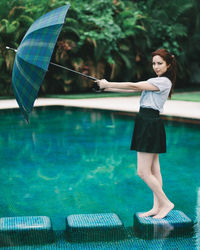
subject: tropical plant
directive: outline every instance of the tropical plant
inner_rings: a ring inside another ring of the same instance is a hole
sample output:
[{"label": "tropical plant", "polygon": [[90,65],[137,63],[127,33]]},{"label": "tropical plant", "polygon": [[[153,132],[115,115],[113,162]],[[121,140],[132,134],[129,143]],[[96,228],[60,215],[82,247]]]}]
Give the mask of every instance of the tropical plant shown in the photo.
[{"label": "tropical plant", "polygon": [[187,37],[182,43],[182,47],[184,52],[180,58],[181,62],[180,67],[182,67],[182,72],[186,72],[183,75],[189,84],[193,84],[200,83],[200,62],[199,58],[200,52],[200,45],[199,47],[200,41],[200,1],[196,0],[193,0],[192,3],[193,3],[193,7],[189,10],[187,14],[187,19],[185,16],[185,23],[184,23],[188,30]]},{"label": "tropical plant", "polygon": [[3,0],[0,5],[0,10],[5,10],[5,12],[0,12],[2,18],[0,22],[0,66],[1,70],[0,81],[0,89],[1,95],[11,94],[11,89],[10,85],[11,81],[11,72],[15,55],[13,52],[6,50],[6,45],[14,48],[18,48],[18,42],[27,28],[33,21],[28,15],[24,14],[26,8],[17,1],[10,2]]},{"label": "tropical plant", "polygon": [[[137,70],[133,71],[133,68],[135,60],[135,54],[129,39],[138,32],[144,31],[143,26],[137,22],[145,17],[136,9],[134,3],[129,1],[125,4],[121,1],[106,0],[94,1],[83,1],[80,5],[80,1],[75,0],[72,3],[67,19],[60,36],[61,41],[58,44],[56,52],[55,60],[71,66],[76,70],[90,74],[99,78],[104,76],[111,79],[118,79],[124,72],[127,76],[126,79],[137,75]],[[64,88],[67,91],[87,90],[91,83],[86,80],[81,79],[67,72],[63,72],[55,76],[57,80],[63,80],[65,85]],[[54,77],[49,77],[49,79],[54,79]],[[132,53],[129,52],[131,48]]]},{"label": "tropical plant", "polygon": [[[142,48],[141,54],[145,54],[142,52],[151,52],[151,51],[161,47],[166,49],[176,56],[178,63],[178,72],[177,85],[182,85],[184,80],[186,85],[190,80],[189,73],[191,67],[185,68],[185,63],[187,60],[188,55],[187,52],[188,39],[188,35],[194,32],[193,30],[191,33],[191,20],[195,21],[200,12],[195,11],[196,5],[199,5],[196,0],[187,1],[183,0],[169,1],[163,1],[149,0],[147,1],[140,1],[138,4],[139,9],[143,11],[144,15],[148,17],[144,21],[144,26],[147,32],[142,34],[145,35],[139,39],[139,43]],[[197,44],[197,40],[195,43]]]}]

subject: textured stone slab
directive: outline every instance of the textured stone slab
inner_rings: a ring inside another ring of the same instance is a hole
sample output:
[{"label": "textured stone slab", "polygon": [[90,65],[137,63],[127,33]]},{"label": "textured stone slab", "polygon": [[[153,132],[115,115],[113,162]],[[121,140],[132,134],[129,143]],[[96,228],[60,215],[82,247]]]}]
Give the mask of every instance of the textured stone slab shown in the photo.
[{"label": "textured stone slab", "polygon": [[48,243],[53,241],[53,234],[51,222],[49,218],[45,216],[25,216],[23,217],[10,217],[0,218],[0,246],[9,246],[24,245],[29,244],[27,245],[37,244]]},{"label": "textured stone slab", "polygon": [[79,214],[69,215],[66,220],[66,225],[67,239],[70,241],[76,242],[91,241],[102,241],[115,240],[124,238],[124,229],[123,225],[121,221],[117,215],[113,213],[101,213],[99,214]]},{"label": "textured stone slab", "polygon": [[186,215],[181,211],[177,210],[172,210],[165,218],[161,219],[155,219],[151,217],[145,217],[143,218],[139,217],[140,213],[136,213],[134,216],[134,230],[137,236],[143,238],[147,239],[158,238],[166,238],[164,237],[183,235],[187,234],[192,233],[193,227],[193,221]]}]

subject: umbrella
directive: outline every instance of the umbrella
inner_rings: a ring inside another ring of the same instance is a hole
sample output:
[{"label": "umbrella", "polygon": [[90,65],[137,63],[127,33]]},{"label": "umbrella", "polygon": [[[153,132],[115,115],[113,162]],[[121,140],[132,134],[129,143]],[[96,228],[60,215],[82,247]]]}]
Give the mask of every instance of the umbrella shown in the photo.
[{"label": "umbrella", "polygon": [[[65,20],[65,17],[70,6],[71,5],[66,5],[49,12],[38,19],[32,24],[26,33],[19,46],[17,50],[11,49],[16,52],[12,75],[12,84],[17,102],[27,122],[29,121],[29,113],[32,111],[34,103],[37,97],[39,89],[41,85],[47,71],[50,63],[54,65],[68,70],[88,78],[94,81],[98,79],[73,70],[63,66],[50,62],[51,58],[56,42]],[[8,50],[12,48],[7,47]]]}]

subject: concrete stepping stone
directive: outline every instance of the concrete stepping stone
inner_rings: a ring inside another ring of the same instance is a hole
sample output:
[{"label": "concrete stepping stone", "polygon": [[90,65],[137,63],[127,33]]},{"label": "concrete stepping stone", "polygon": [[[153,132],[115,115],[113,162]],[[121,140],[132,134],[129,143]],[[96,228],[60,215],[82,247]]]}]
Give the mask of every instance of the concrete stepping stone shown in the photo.
[{"label": "concrete stepping stone", "polygon": [[96,214],[79,214],[69,215],[66,219],[66,226],[67,240],[73,242],[78,242],[99,241],[109,241],[123,239],[125,236],[124,227],[121,221],[118,216],[114,213],[100,213]]},{"label": "concrete stepping stone", "polygon": [[193,232],[193,221],[186,215],[181,211],[177,210],[172,210],[165,218],[161,219],[155,219],[151,217],[146,217],[142,218],[138,216],[141,213],[136,213],[134,216],[134,231],[138,237],[146,239],[161,238],[172,237],[174,236],[185,235]]},{"label": "concrete stepping stone", "polygon": [[44,244],[53,242],[53,234],[52,225],[49,217],[43,216],[26,216],[22,217],[10,217],[0,218],[0,246],[10,246],[27,245]]}]

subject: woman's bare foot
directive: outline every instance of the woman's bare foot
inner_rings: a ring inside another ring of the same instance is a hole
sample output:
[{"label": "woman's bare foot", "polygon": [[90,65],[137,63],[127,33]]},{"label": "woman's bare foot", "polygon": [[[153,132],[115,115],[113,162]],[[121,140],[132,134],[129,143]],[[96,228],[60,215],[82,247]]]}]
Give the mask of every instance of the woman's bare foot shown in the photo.
[{"label": "woman's bare foot", "polygon": [[161,219],[167,216],[168,213],[174,208],[174,204],[170,202],[171,203],[166,204],[165,206],[161,207],[160,208],[159,212],[154,216],[152,217],[156,219]]},{"label": "woman's bare foot", "polygon": [[158,208],[153,208],[149,211],[144,213],[139,214],[139,217],[147,217],[155,215],[158,213]]}]

